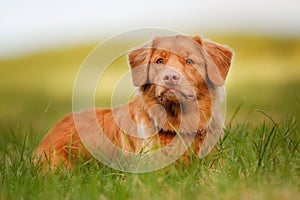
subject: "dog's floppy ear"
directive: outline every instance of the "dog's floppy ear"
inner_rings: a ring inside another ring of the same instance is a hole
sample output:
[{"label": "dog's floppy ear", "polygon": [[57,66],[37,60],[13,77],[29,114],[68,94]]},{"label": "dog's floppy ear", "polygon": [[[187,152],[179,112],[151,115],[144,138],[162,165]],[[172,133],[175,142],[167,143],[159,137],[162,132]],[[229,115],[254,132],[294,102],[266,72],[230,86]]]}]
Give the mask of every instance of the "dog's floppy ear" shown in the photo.
[{"label": "dog's floppy ear", "polygon": [[233,55],[233,51],[227,47],[208,41],[202,41],[199,36],[195,36],[193,39],[197,42],[203,47],[204,51],[204,58],[206,62],[206,67],[207,75],[210,81],[215,85],[219,86],[224,85],[226,78],[228,74],[232,59]]},{"label": "dog's floppy ear", "polygon": [[148,79],[148,70],[150,62],[152,51],[152,42],[144,45],[143,46],[133,50],[129,53],[128,58],[129,56],[129,61],[131,68],[131,73],[134,86],[140,86],[145,85]]}]

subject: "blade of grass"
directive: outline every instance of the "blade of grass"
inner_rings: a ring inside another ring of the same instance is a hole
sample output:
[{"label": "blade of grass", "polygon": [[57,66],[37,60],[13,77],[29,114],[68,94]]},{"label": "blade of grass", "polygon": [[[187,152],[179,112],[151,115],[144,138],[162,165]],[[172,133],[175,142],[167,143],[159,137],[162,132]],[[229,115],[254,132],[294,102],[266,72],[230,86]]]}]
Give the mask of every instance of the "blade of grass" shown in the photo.
[{"label": "blade of grass", "polygon": [[267,117],[269,119],[277,126],[279,124],[275,122],[272,118],[272,117],[262,110],[258,109],[255,110],[261,113]]},{"label": "blade of grass", "polygon": [[26,129],[24,140],[22,146],[20,157],[20,161],[19,159],[20,165],[22,163],[24,155],[25,148],[27,140],[28,134],[28,129]]},{"label": "blade of grass", "polygon": [[176,133],[183,144],[186,149],[188,148],[183,139],[181,135],[180,134],[173,125],[169,122],[168,121],[169,124],[173,129]]},{"label": "blade of grass", "polygon": [[239,105],[238,105],[233,114],[229,121],[229,124],[232,124],[233,121],[237,115],[241,108],[244,103],[244,101],[243,99]]},{"label": "blade of grass", "polygon": [[274,135],[274,133],[276,129],[277,125],[274,125],[271,130],[267,136],[266,141],[264,138],[266,137],[266,133],[263,133],[263,138],[261,144],[261,148],[262,146],[261,152],[259,156],[258,165],[258,170],[260,170],[262,166],[262,163],[264,159],[265,155],[267,151],[266,152],[268,145],[269,147],[269,143],[271,139]]}]

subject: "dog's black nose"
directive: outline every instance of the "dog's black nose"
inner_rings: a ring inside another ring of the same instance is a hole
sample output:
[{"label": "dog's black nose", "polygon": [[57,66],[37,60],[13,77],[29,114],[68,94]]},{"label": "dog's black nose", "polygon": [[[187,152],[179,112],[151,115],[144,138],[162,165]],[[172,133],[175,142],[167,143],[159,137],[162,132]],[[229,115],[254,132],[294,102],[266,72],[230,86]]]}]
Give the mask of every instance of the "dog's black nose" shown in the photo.
[{"label": "dog's black nose", "polygon": [[173,71],[170,72],[169,70],[167,73],[166,71],[163,75],[163,80],[165,83],[166,84],[175,84],[173,85],[177,84],[180,79],[180,75],[177,72]]}]

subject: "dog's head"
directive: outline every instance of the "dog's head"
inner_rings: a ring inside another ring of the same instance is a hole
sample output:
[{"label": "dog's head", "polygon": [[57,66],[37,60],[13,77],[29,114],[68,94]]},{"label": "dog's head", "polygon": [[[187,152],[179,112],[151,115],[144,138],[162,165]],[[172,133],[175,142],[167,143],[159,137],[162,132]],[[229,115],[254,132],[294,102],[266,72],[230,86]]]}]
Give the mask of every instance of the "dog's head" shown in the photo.
[{"label": "dog's head", "polygon": [[129,54],[129,58],[134,86],[140,86],[142,91],[147,91],[149,95],[163,103],[179,101],[183,102],[188,101],[197,100],[207,93],[207,88],[217,86],[223,85],[227,76],[231,63],[233,52],[228,48],[212,42],[203,40],[199,36],[191,37],[180,35],[177,36],[163,37],[157,38],[141,47],[134,50]]}]

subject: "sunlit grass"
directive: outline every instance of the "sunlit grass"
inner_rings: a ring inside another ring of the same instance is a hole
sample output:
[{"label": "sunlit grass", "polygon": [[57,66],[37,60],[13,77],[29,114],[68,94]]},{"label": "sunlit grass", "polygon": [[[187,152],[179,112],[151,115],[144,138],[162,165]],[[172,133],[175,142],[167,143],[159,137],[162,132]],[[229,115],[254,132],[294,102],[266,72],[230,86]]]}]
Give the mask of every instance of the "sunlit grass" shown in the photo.
[{"label": "sunlit grass", "polygon": [[3,133],[0,148],[0,199],[43,199],[46,195],[48,199],[171,199],[249,199],[297,199],[300,194],[300,152],[299,123],[292,117],[278,124],[271,119],[258,126],[244,123],[233,127],[229,125],[225,130],[225,136],[216,147],[216,151],[203,160],[192,157],[191,165],[185,168],[182,164],[169,166],[167,171],[164,169],[149,173],[141,174],[132,174],[114,170],[100,164],[95,161],[80,163],[72,171],[60,170],[55,172],[41,173],[38,166],[33,165],[31,153],[38,141],[35,135],[35,130],[24,127],[14,128],[14,130],[3,129]]}]

